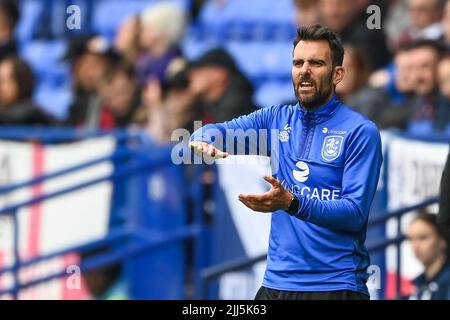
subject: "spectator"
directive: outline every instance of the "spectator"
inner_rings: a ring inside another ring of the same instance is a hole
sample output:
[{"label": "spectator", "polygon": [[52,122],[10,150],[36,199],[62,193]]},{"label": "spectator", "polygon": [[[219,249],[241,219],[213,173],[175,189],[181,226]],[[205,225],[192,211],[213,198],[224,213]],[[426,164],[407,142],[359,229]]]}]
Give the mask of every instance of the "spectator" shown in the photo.
[{"label": "spectator", "polygon": [[197,60],[191,63],[189,74],[190,89],[201,102],[204,115],[204,122],[223,122],[254,111],[254,106],[252,102],[253,89],[251,84],[242,74],[238,69],[232,57],[223,49],[215,49],[205,53]]},{"label": "spectator", "polygon": [[102,37],[82,36],[72,42],[64,58],[71,63],[74,95],[74,101],[69,110],[69,115],[66,123],[71,126],[83,127],[92,129],[100,127],[100,118],[101,102],[97,92],[97,86],[103,74],[116,63],[118,56],[111,48],[106,40]]},{"label": "spectator", "polygon": [[[345,75],[342,81],[337,85],[336,90],[339,97],[343,102],[347,103],[351,97],[355,94],[366,85],[369,77],[369,69],[368,62],[363,52],[359,48],[349,45],[344,46],[345,53],[343,63],[345,70]],[[366,112],[358,111],[367,116],[369,116]]]},{"label": "spectator", "polygon": [[359,48],[347,45],[345,48],[344,65],[346,72],[344,79],[336,88],[338,95],[350,106],[376,123],[380,128],[401,127],[405,128],[411,112],[407,107],[401,108],[405,100],[404,96],[411,93],[412,89],[411,80],[409,76],[409,72],[411,65],[408,51],[402,49],[395,53],[393,68],[377,71],[375,75],[371,76],[378,78],[368,83],[368,63],[364,54]]},{"label": "spectator", "polygon": [[181,51],[179,48],[179,42],[184,32],[186,22],[186,18],[184,13],[177,5],[168,3],[162,3],[152,6],[141,14],[141,27],[139,39],[139,44],[142,49],[142,54],[139,58],[137,64],[137,70],[138,78],[141,84],[146,83],[151,76],[158,80],[160,84],[164,81],[164,77],[167,67],[173,59],[181,56]]},{"label": "spectator", "polygon": [[[445,236],[448,245],[450,243],[450,152],[447,157],[446,163],[443,171],[441,180],[440,184],[439,205],[438,222],[439,226]],[[450,246],[447,245],[447,257],[450,257]]]},{"label": "spectator", "polygon": [[12,1],[6,1],[2,0],[0,3],[0,60],[1,60],[10,55],[15,55],[17,52],[17,45],[14,36],[16,26],[19,20],[20,14],[19,10],[16,4]]},{"label": "spectator", "polygon": [[389,63],[390,59],[390,54],[388,50],[385,35],[381,29],[368,30],[366,23],[367,17],[365,10],[369,3],[369,0],[319,0],[319,16],[322,22],[338,34],[343,42],[362,48],[369,59],[371,70],[376,70],[383,67]]},{"label": "spectator", "polygon": [[34,89],[34,79],[32,71],[28,64],[16,56],[11,56],[3,59],[0,63],[0,125],[51,125],[56,123],[53,118],[32,102],[32,98]]},{"label": "spectator", "polygon": [[443,33],[442,37],[442,41],[447,51],[450,51],[450,0],[447,0],[445,4],[443,13],[442,22]]},{"label": "spectator", "polygon": [[447,244],[437,224],[437,215],[428,213],[422,213],[411,221],[408,231],[408,236],[415,256],[424,266],[424,272],[413,281],[416,288],[415,292],[409,299],[422,300],[445,300],[450,299],[450,265],[446,256],[446,250]]},{"label": "spectator", "polygon": [[410,102],[414,94],[414,86],[411,69],[413,68],[412,53],[409,46],[406,45],[399,48],[395,54],[393,63],[390,68],[378,71],[369,78],[369,84],[374,90],[373,99],[371,103],[378,107],[383,106],[375,120],[378,126],[383,129],[394,128],[406,129],[412,112]]},{"label": "spectator", "polygon": [[186,71],[186,62],[181,59],[174,59],[168,68],[168,73],[165,81],[162,87],[156,82],[151,80],[144,89],[143,94],[143,104],[135,118],[135,122],[140,126],[145,128],[154,141],[161,143],[169,143],[171,137],[172,131],[178,128],[184,128],[191,132],[193,131],[193,121],[201,117],[200,110],[194,107],[195,103],[195,98],[190,89]]},{"label": "spectator", "polygon": [[294,0],[295,16],[295,22],[298,27],[303,26],[311,25],[317,23],[319,20],[319,15],[318,8],[316,0]]},{"label": "spectator", "polygon": [[441,37],[443,32],[441,22],[443,7],[443,0],[408,0],[408,12],[410,20],[410,26],[404,31],[399,40],[399,46],[413,40],[424,39],[437,40]]},{"label": "spectator", "polygon": [[119,28],[116,36],[114,40],[114,46],[117,51],[130,63],[135,64],[137,60],[140,53],[139,43],[140,21],[138,16],[132,16],[129,17],[121,24]]},{"label": "spectator", "polygon": [[430,40],[418,40],[411,43],[408,48],[412,65],[410,72],[410,76],[414,89],[414,93],[408,103],[408,108],[411,108],[411,113],[408,125],[408,130],[412,132],[417,132],[428,133],[438,129],[436,126],[438,119],[438,102],[439,96],[437,78],[437,69],[438,63],[442,54],[442,49],[438,42]]},{"label": "spectator", "polygon": [[450,55],[446,54],[440,61],[438,65],[438,75],[439,95],[437,105],[437,114],[434,129],[439,132],[444,131],[450,133]]},{"label": "spectator", "polygon": [[105,72],[100,79],[98,89],[101,98],[103,103],[100,114],[100,128],[105,129],[109,129],[129,126],[140,103],[140,89],[136,80],[133,66],[127,63],[120,63]]},{"label": "spectator", "polygon": [[[123,267],[120,263],[114,262],[114,263],[96,268],[82,273],[84,281],[88,290],[91,299],[96,300],[128,300],[128,291],[126,283],[123,276]],[[111,252],[112,249],[108,246],[104,246],[81,253],[80,258],[82,264],[100,255],[104,255]]]}]

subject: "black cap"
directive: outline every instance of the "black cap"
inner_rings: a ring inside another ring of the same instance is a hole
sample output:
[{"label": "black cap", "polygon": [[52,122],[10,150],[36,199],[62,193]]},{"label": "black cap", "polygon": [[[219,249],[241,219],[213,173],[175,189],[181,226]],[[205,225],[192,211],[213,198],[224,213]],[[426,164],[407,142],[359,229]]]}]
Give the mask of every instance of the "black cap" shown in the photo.
[{"label": "black cap", "polygon": [[89,52],[97,54],[102,55],[112,60],[116,60],[119,58],[119,54],[114,50],[108,41],[104,38],[100,36],[88,35],[81,35],[72,39],[66,52],[62,59],[66,61],[72,62],[83,54]]},{"label": "black cap", "polygon": [[223,49],[214,49],[204,53],[199,59],[192,61],[189,65],[189,69],[193,69],[208,66],[215,66],[222,67],[230,71],[237,71],[236,63],[229,53]]}]

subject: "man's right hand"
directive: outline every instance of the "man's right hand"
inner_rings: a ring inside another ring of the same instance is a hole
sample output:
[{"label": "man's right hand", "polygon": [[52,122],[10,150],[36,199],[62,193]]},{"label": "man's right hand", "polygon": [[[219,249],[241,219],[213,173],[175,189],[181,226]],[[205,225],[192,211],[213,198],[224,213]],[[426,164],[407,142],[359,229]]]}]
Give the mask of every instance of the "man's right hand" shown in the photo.
[{"label": "man's right hand", "polygon": [[224,152],[205,142],[199,141],[194,141],[189,143],[189,147],[196,153],[201,155],[202,154],[208,155],[210,157],[214,159],[218,159],[225,158],[229,155],[227,152]]}]

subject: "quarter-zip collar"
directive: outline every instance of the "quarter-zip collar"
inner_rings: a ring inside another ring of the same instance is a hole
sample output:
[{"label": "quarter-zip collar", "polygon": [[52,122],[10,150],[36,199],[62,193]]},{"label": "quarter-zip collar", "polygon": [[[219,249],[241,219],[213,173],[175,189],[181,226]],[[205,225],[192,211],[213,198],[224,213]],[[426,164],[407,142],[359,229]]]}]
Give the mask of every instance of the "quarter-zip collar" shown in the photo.
[{"label": "quarter-zip collar", "polygon": [[309,111],[302,108],[300,102],[297,103],[297,106],[300,110],[302,119],[311,121],[315,124],[321,123],[327,120],[333,116],[341,103],[334,94],[333,97],[323,105],[313,111]]}]

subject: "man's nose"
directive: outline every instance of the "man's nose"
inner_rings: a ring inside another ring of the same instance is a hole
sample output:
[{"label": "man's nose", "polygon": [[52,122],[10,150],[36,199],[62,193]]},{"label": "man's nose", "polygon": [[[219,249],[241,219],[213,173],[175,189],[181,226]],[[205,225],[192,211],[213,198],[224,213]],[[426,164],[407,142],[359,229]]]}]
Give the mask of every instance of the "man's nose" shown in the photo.
[{"label": "man's nose", "polygon": [[302,75],[308,75],[312,72],[311,71],[310,67],[308,63],[304,63],[301,68],[300,73]]}]

